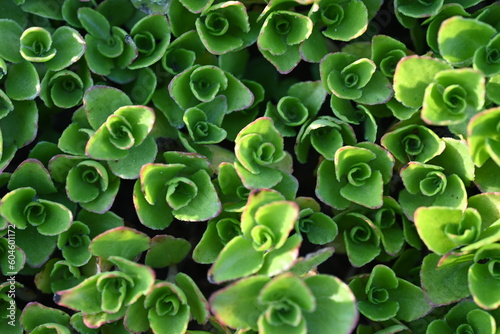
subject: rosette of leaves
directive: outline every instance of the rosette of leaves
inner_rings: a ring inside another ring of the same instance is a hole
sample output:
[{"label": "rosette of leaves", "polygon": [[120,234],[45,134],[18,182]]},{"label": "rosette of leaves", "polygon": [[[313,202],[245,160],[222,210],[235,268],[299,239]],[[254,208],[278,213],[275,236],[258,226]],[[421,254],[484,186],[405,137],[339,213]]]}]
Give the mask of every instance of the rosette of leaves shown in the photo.
[{"label": "rosette of leaves", "polygon": [[468,126],[468,134],[467,139],[471,152],[472,157],[475,165],[479,167],[483,166],[487,160],[491,158],[498,165],[500,165],[500,148],[499,144],[500,140],[500,128],[499,124],[500,118],[500,108],[493,108],[483,111],[472,118]]},{"label": "rosette of leaves", "polygon": [[389,36],[381,35],[377,35],[372,38],[371,49],[371,58],[380,70],[385,76],[389,78],[393,78],[397,65],[400,60],[407,55],[408,51],[405,45],[401,42]]},{"label": "rosette of leaves", "polygon": [[90,211],[98,213],[103,213],[110,209],[118,192],[120,185],[120,179],[110,171],[108,167],[97,161],[88,159],[83,157],[64,155],[57,155],[49,162],[49,168],[55,181],[65,184],[65,189],[68,197],[72,202],[77,203],[83,208]]},{"label": "rosette of leaves", "polygon": [[[233,163],[224,162],[219,165],[217,180],[218,192],[222,202],[224,203],[224,211],[233,212],[241,212],[246,204],[250,193],[251,189],[245,187]],[[287,173],[283,173],[283,178],[272,189],[276,190],[282,194],[287,200],[294,200],[298,189],[298,180],[292,175]]]},{"label": "rosette of leaves", "polygon": [[240,280],[216,292],[209,300],[216,318],[230,327],[250,331],[257,331],[261,333],[319,333],[326,330],[334,334],[346,334],[351,332],[357,321],[358,315],[353,294],[347,286],[336,277],[321,274],[301,278],[288,273],[272,278],[259,275]]},{"label": "rosette of leaves", "polygon": [[134,202],[139,219],[145,226],[155,229],[162,229],[168,227],[174,218],[185,221],[205,221],[218,215],[221,209],[221,204],[214,186],[211,181],[212,171],[206,158],[197,154],[170,151],[163,154],[167,164],[157,163],[146,164],[141,168],[140,179],[136,183],[134,189]]},{"label": "rosette of leaves", "polygon": [[385,103],[391,98],[393,93],[391,85],[388,79],[380,71],[376,69],[376,65],[371,59],[365,58],[357,59],[355,56],[345,52],[338,52],[329,54],[323,58],[320,64],[320,75],[323,83],[328,92],[333,94],[339,98],[351,100],[360,103],[372,105]]},{"label": "rosette of leaves", "polygon": [[486,77],[491,77],[496,74],[500,73],[500,34],[497,33],[485,46],[480,47],[475,51],[473,61],[473,67],[483,72]]},{"label": "rosette of leaves", "polygon": [[241,217],[241,235],[236,236],[229,241],[220,252],[209,272],[209,279],[214,282],[220,282],[237,279],[257,273],[275,275],[282,272],[290,267],[297,256],[297,251],[302,239],[297,235],[290,235],[299,217],[299,209],[297,203],[290,201],[286,201],[281,193],[268,189],[252,191]]},{"label": "rosette of leaves", "polygon": [[274,126],[273,121],[267,117],[260,117],[248,125],[239,132],[235,140],[235,148],[236,160],[234,163],[236,170],[242,181],[244,186],[248,188],[272,188],[283,179],[283,173],[287,173],[291,174],[289,156],[284,150],[284,143],[283,138],[280,133]]},{"label": "rosette of leaves", "polygon": [[206,50],[196,31],[192,30],[181,35],[171,42],[167,48],[165,53],[162,58],[162,65],[164,69],[172,75],[176,75],[186,70],[195,64],[206,65],[216,65],[217,63],[215,56]]},{"label": "rosette of leaves", "polygon": [[129,306],[137,301],[142,296],[149,294],[152,290],[154,285],[155,277],[153,270],[148,267],[117,256],[113,256],[106,259],[117,266],[117,270],[101,272],[94,275],[86,279],[76,286],[70,289],[57,292],[56,301],[59,305],[67,307],[76,311],[82,312],[84,324],[91,328],[98,328],[104,324],[116,321],[124,317]]},{"label": "rosette of leaves", "polygon": [[280,98],[276,106],[269,102],[267,104],[264,116],[272,118],[275,126],[284,137],[296,136],[296,131],[294,128],[301,126],[310,119],[316,116],[326,97],[327,93],[320,81],[310,81],[308,82],[299,82],[290,86],[286,95]]},{"label": "rosette of leaves", "polygon": [[387,196],[384,196],[383,201],[383,206],[375,210],[372,210],[362,207],[353,211],[361,213],[364,215],[373,223],[379,233],[382,246],[386,253],[392,256],[396,256],[401,250],[405,242],[405,238],[410,233],[405,225],[405,218],[399,203],[391,197]]},{"label": "rosette of leaves", "polygon": [[381,247],[380,232],[370,219],[366,216],[360,213],[354,212],[343,212],[333,218],[338,227],[342,239],[334,241],[337,251],[347,254],[350,263],[356,267],[360,267],[374,260],[381,253]]},{"label": "rosette of leaves", "polygon": [[227,113],[237,110],[241,110],[249,107],[252,103],[254,98],[252,92],[238,79],[230,73],[223,70],[216,66],[206,65],[202,66],[198,65],[194,65],[183,72],[175,76],[170,82],[168,87],[170,95],[177,104],[184,110],[189,108],[194,107],[203,102],[209,102],[219,95],[225,96],[228,108]]},{"label": "rosette of leaves", "polygon": [[123,81],[123,72],[126,67],[131,64],[138,55],[138,50],[132,38],[130,38],[127,32],[118,26],[112,26],[106,17],[96,10],[88,7],[83,7],[78,9],[78,18],[82,26],[86,31],[85,40],[87,48],[84,56],[90,70],[95,74],[107,76],[119,82]]},{"label": "rosette of leaves", "polygon": [[500,117],[500,108],[491,108],[480,113],[472,118],[468,125],[468,143],[471,151],[471,155],[475,165],[477,166],[475,172],[475,177],[474,181],[481,190],[487,192],[496,191],[500,191],[500,184],[496,178],[491,178],[491,175],[495,175],[500,168],[500,131],[498,126]]},{"label": "rosette of leaves", "polygon": [[336,151],[335,156],[333,161],[325,160],[321,162],[318,168],[318,173],[316,189],[316,194],[321,201],[337,209],[344,210],[354,203],[371,208],[377,208],[383,206],[383,191],[384,184],[388,184],[392,176],[392,169],[394,165],[394,159],[391,154],[381,147],[372,143],[365,142],[359,143],[354,146],[344,146]]},{"label": "rosette of leaves", "polygon": [[22,327],[26,332],[33,333],[42,333],[46,332],[61,333],[71,333],[72,329],[70,322],[70,316],[65,312],[58,309],[45,306],[37,302],[31,302],[26,305],[21,315],[20,322]]},{"label": "rosette of leaves", "polygon": [[[92,268],[92,264],[88,266],[81,267],[77,267],[59,258],[52,258],[46,262],[42,268],[35,276],[34,282],[38,290],[50,294],[60,291],[72,288],[79,284],[86,278],[96,273],[96,267]],[[94,267],[95,263],[93,263]]]},{"label": "rosette of leaves", "polygon": [[[19,37],[19,52],[22,58],[30,62],[44,63],[49,70],[58,71],[68,67],[78,61],[84,54],[86,48],[86,44],[79,32],[72,28],[67,26],[62,26],[51,32],[44,28],[35,26],[24,30]],[[14,62],[18,62],[19,60],[8,57],[7,60]],[[2,44],[8,41],[4,41]]]},{"label": "rosette of leaves", "polygon": [[266,18],[260,31],[257,41],[257,45],[259,50],[266,59],[275,66],[278,71],[283,74],[289,73],[297,66],[301,59],[300,48],[300,44],[304,41],[311,35],[313,27],[313,23],[310,18],[302,14],[296,12],[284,10],[274,10]]},{"label": "rosette of leaves", "polygon": [[210,264],[214,262],[222,249],[223,249],[225,245],[235,237],[242,234],[240,223],[241,213],[222,211],[220,215],[208,221],[207,227],[200,240],[193,251],[193,259],[199,263]]},{"label": "rosette of leaves", "polygon": [[356,137],[353,128],[347,123],[330,116],[320,116],[315,119],[305,123],[301,128],[296,138],[295,153],[298,161],[302,163],[306,163],[311,146],[327,160],[333,160],[336,152],[338,149],[346,145],[356,145]]},{"label": "rosette of leaves", "polygon": [[415,161],[424,163],[430,160],[434,157],[442,153],[445,148],[445,144],[432,130],[425,126],[413,124],[401,127],[392,131],[385,133],[381,139],[381,145],[385,147],[400,163],[405,164],[411,161]]},{"label": "rosette of leaves", "polygon": [[336,223],[332,220],[333,219],[322,212],[320,212],[320,204],[312,198],[308,197],[300,197],[295,199],[299,206],[300,211],[299,214],[299,218],[296,225],[296,230],[300,233],[307,236],[307,239],[312,243],[318,245],[323,245],[334,240],[338,233],[338,228]]},{"label": "rosette of leaves", "polygon": [[485,100],[485,79],[482,73],[469,68],[461,69],[443,70],[436,74],[433,82],[429,84],[425,91],[421,116],[423,120],[429,124],[438,125],[455,125],[449,128],[453,131],[465,134],[467,125],[466,122],[483,107]]},{"label": "rosette of leaves", "polygon": [[473,18],[467,18],[457,15],[447,19],[441,23],[438,33],[437,39],[439,51],[443,58],[454,67],[461,67],[470,66],[473,62],[474,55],[479,49],[488,45],[491,39],[497,32],[495,28],[489,24]]},{"label": "rosette of leaves", "polygon": [[89,249],[89,247],[91,240],[89,236],[90,230],[88,226],[82,222],[78,221],[73,221],[73,222],[69,229],[58,235],[57,246],[61,251],[64,258],[71,265],[78,267],[82,266],[89,262],[92,255]]},{"label": "rosette of leaves", "polygon": [[93,82],[90,76],[89,70],[85,68],[77,73],[69,70],[53,71],[47,71],[41,82],[41,86],[40,97],[47,107],[51,107],[55,106],[59,108],[69,109],[78,105],[81,104],[83,97],[85,91],[92,86]]},{"label": "rosette of leaves", "polygon": [[415,213],[415,224],[420,237],[430,250],[439,255],[444,255],[450,251],[463,252],[469,252],[477,249],[484,245],[494,243],[500,240],[500,233],[499,224],[495,222],[490,225],[483,226],[481,215],[475,208],[468,208],[464,211],[458,209],[446,207],[433,206],[419,208]]},{"label": "rosette of leaves", "polygon": [[200,103],[198,106],[189,108],[184,112],[183,120],[186,126],[188,137],[183,133],[179,132],[179,137],[188,150],[193,143],[192,150],[198,153],[204,153],[196,149],[198,145],[216,144],[219,143],[226,138],[226,130],[220,127],[227,109],[227,105],[224,97],[220,96],[209,102],[205,103]]},{"label": "rosette of leaves", "polygon": [[333,40],[345,41],[349,41],[361,35],[366,31],[368,24],[368,11],[363,1],[359,0],[352,1],[334,0],[321,0],[313,3],[308,14],[314,24],[315,28],[319,27],[323,35]]},{"label": "rosette of leaves", "polygon": [[376,321],[384,321],[393,318],[400,320],[409,322],[421,318],[431,311],[432,307],[428,303],[421,288],[401,278],[398,278],[392,269],[384,265],[376,265],[369,275],[364,275],[355,278],[349,283],[349,287],[355,295],[359,312],[371,320]]},{"label": "rosette of leaves", "polygon": [[467,193],[463,182],[459,176],[455,174],[448,174],[443,167],[415,162],[411,162],[402,168],[400,173],[405,189],[401,190],[399,194],[398,200],[406,216],[412,221],[414,220],[414,214],[416,209],[420,207],[438,206],[442,206],[465,209],[467,200]]},{"label": "rosette of leaves", "polygon": [[[84,105],[88,123],[93,128],[86,132],[90,135],[85,148],[85,154],[94,159],[107,161],[109,167],[114,174],[122,178],[129,179],[138,178],[141,166],[152,161],[156,158],[157,147],[151,133],[155,120],[155,113],[150,107],[139,105],[133,105],[128,96],[120,90],[111,87],[99,86],[93,86],[84,94]],[[81,131],[76,130],[72,135],[82,136]]]},{"label": "rosette of leaves", "polygon": [[208,8],[204,10],[196,20],[196,29],[203,44],[210,53],[218,55],[223,54],[243,48],[255,42],[256,38],[256,34],[250,34],[251,28],[247,11],[244,4],[238,1],[225,1],[220,3],[212,5]]},{"label": "rosette of leaves", "polygon": [[468,331],[472,333],[484,332],[485,333],[495,333],[497,327],[495,318],[491,314],[484,310],[483,310],[473,302],[469,300],[464,300],[451,308],[442,319],[437,319],[431,322],[427,328],[426,333],[431,334],[435,334],[439,333],[446,334],[454,333],[458,331]]},{"label": "rosette of leaves", "polygon": [[150,292],[145,296],[140,297],[137,301],[128,307],[124,320],[124,324],[127,329],[134,332],[144,332],[150,329],[155,334],[167,333],[180,334],[185,333],[189,322],[193,317],[199,324],[206,323],[208,316],[208,303],[199,289],[191,278],[183,273],[178,273],[175,278],[175,283],[166,281],[157,281]]},{"label": "rosette of leaves", "polygon": [[[0,210],[1,216],[16,227],[16,245],[20,247],[26,255],[26,263],[33,267],[38,267],[48,260],[48,258],[55,248],[57,240],[57,236],[68,229],[72,222],[73,216],[71,211],[62,204],[48,200],[39,197],[36,190],[30,187],[21,187],[7,193],[2,199]],[[32,239],[36,237],[37,243],[33,243]]]},{"label": "rosette of leaves", "polygon": [[500,261],[500,243],[492,243],[483,246],[477,250],[474,256],[474,262],[470,267],[468,271],[468,279],[469,289],[473,297],[475,303],[484,309],[493,310],[500,306],[500,293],[496,287],[499,285],[500,279],[499,267]]},{"label": "rosette of leaves", "polygon": [[162,15],[148,15],[134,24],[130,31],[130,35],[133,39],[138,51],[137,57],[133,61],[128,67],[130,69],[136,69],[148,67],[161,59],[165,52],[170,42],[170,27],[166,16]]}]

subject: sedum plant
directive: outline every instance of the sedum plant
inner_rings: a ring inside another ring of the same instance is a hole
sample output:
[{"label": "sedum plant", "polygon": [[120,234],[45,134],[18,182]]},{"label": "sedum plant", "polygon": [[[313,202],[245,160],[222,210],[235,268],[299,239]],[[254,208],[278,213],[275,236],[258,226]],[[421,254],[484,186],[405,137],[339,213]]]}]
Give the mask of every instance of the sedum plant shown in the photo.
[{"label": "sedum plant", "polygon": [[199,0],[3,0],[0,16],[0,333],[107,334],[111,333],[262,334],[296,333],[373,334],[497,333],[500,320],[500,86],[500,3],[477,0]]}]

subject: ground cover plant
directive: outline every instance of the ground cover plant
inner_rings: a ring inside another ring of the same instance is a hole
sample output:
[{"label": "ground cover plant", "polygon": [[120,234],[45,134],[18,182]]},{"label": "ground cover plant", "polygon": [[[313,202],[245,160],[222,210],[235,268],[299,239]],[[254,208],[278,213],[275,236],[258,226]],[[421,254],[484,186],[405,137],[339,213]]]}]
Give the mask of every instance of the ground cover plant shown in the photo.
[{"label": "ground cover plant", "polygon": [[500,2],[475,0],[199,0],[2,0],[0,15],[0,186],[0,333],[40,333],[271,334],[426,333],[495,334],[500,326]]}]

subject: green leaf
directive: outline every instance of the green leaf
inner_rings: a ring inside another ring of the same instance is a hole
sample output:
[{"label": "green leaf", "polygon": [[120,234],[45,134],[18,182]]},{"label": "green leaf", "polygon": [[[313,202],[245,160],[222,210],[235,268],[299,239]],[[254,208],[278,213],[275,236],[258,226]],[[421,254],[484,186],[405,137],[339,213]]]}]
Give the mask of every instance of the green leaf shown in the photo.
[{"label": "green leaf", "polygon": [[241,236],[237,236],[227,243],[215,261],[209,272],[209,280],[216,283],[232,280],[245,277],[255,273],[261,268],[264,260],[264,251],[257,251],[254,247],[252,241],[248,240]]},{"label": "green leaf", "polygon": [[150,248],[150,238],[143,233],[131,228],[125,227],[118,227],[107,231],[94,238],[91,243],[89,248],[93,255],[108,258],[114,256],[119,256],[123,258],[133,260],[138,255]]},{"label": "green leaf", "polygon": [[396,315],[398,319],[409,322],[421,318],[431,311],[432,307],[427,301],[421,288],[405,280],[398,278],[398,287],[389,291],[389,293],[391,300],[395,300],[399,305],[399,309]]},{"label": "green leaf", "polygon": [[19,24],[14,21],[10,19],[0,19],[0,29],[1,33],[0,38],[0,57],[12,63],[17,63],[22,61],[23,59],[19,51],[20,49],[20,38],[23,32],[23,28]]},{"label": "green leaf", "polygon": [[29,62],[24,60],[16,64],[12,64],[9,68],[9,74],[6,79],[5,84],[5,90],[8,96],[13,100],[33,100],[40,94],[40,81],[39,76],[34,65]]},{"label": "green leaf", "polygon": [[57,52],[54,57],[45,63],[48,69],[54,71],[58,71],[68,67],[78,61],[84,54],[86,47],[84,38],[75,29],[65,26],[63,26],[58,28],[52,33],[53,47]]},{"label": "green leaf", "polygon": [[435,254],[429,254],[423,260],[420,274],[424,293],[431,304],[437,306],[450,304],[460,300],[469,296],[470,294],[467,281],[467,272],[472,262],[466,262],[458,263],[447,266],[439,267],[440,257]]},{"label": "green leaf", "polygon": [[105,123],[109,116],[113,114],[118,108],[125,106],[132,105],[130,98],[124,93],[118,89],[106,86],[94,86],[85,92],[83,100],[86,113],[87,113],[88,121],[94,130],[97,130],[101,125]]},{"label": "green leaf", "polygon": [[444,59],[454,66],[459,67],[468,66],[472,63],[472,59],[476,50],[482,46],[485,46],[496,32],[495,28],[486,23],[473,19],[455,16],[446,20],[442,23],[438,33],[438,44],[439,50]]},{"label": "green leaf", "polygon": [[180,238],[176,238],[168,235],[156,235],[151,240],[151,244],[146,254],[145,260],[145,264],[153,268],[161,268],[176,264],[180,262],[184,259],[191,249],[190,243],[184,239]]},{"label": "green leaf", "polygon": [[261,275],[251,277],[242,279],[226,287],[221,289],[212,295],[210,302],[214,315],[226,324],[234,328],[249,329],[257,330],[257,321],[261,313],[265,310],[265,306],[258,303],[258,296],[263,287],[270,281],[269,277]]},{"label": "green leaf", "polygon": [[89,34],[98,39],[105,40],[111,37],[111,27],[106,17],[94,9],[86,7],[78,8],[78,18],[80,22],[83,27]]},{"label": "green leaf", "polygon": [[55,186],[48,171],[39,160],[33,159],[27,159],[18,166],[10,178],[7,186],[10,191],[18,188],[27,187],[34,189],[36,193],[44,195],[54,193],[57,191]]},{"label": "green leaf", "polygon": [[341,334],[351,332],[358,321],[358,313],[356,308],[355,299],[353,294],[346,284],[336,277],[327,275],[320,274],[311,276],[305,278],[304,281],[311,291],[316,301],[316,309],[312,312],[303,314],[307,324],[307,331],[311,333],[324,333]]},{"label": "green leaf", "polygon": [[34,330],[40,330],[40,328],[47,324],[57,324],[62,326],[67,330],[69,329],[70,321],[70,316],[64,311],[49,307],[47,307],[37,302],[30,302],[24,309],[20,320],[22,325],[24,329],[30,332]]}]

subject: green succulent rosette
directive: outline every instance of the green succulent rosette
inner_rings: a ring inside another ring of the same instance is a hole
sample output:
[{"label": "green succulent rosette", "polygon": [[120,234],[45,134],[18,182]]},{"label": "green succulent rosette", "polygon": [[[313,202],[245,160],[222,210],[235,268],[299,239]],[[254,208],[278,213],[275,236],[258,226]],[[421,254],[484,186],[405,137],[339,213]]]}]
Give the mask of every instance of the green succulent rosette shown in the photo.
[{"label": "green succulent rosette", "polygon": [[465,209],[467,200],[467,193],[463,182],[459,176],[455,174],[447,174],[443,167],[415,162],[411,162],[402,169],[400,173],[405,189],[401,190],[399,194],[398,200],[406,216],[412,221],[414,220],[414,214],[418,207],[442,206]]},{"label": "green succulent rosette", "polygon": [[490,158],[498,165],[500,165],[500,144],[500,129],[499,125],[500,115],[500,108],[492,108],[481,112],[472,118],[468,126],[468,134],[467,141],[469,145],[474,164],[479,167],[483,166]]},{"label": "green succulent rosette", "polygon": [[129,306],[124,319],[125,326],[130,330],[139,332],[148,330],[150,328],[152,332],[160,334],[165,332],[182,334],[186,332],[187,327],[190,320],[195,320],[200,324],[206,323],[208,316],[208,304],[204,296],[191,278],[187,274],[180,273],[175,276],[175,282],[161,281],[157,281],[149,294],[140,298],[133,304]]},{"label": "green succulent rosette", "polygon": [[[85,145],[85,155],[97,160],[105,160],[113,173],[121,178],[134,179],[139,176],[140,168],[145,164],[154,161],[157,153],[157,146],[151,134],[156,117],[155,113],[152,108],[141,105],[133,105],[129,97],[123,92],[115,88],[103,86],[94,86],[87,90],[84,96],[84,107],[87,119],[79,120],[80,126],[91,125],[89,130],[79,130],[78,125],[70,129],[64,141],[73,146],[69,143],[79,144],[86,136],[90,136]],[[76,148],[71,147],[72,154]],[[76,149],[75,153],[80,151]]]},{"label": "green succulent rosette", "polygon": [[300,44],[306,40],[312,33],[313,23],[310,18],[302,14],[290,11],[281,10],[272,11],[266,18],[260,31],[257,41],[257,45],[259,50],[266,59],[275,66],[278,71],[283,74],[289,73],[297,66],[301,59],[300,48]]},{"label": "green succulent rosette", "polygon": [[252,192],[241,218],[241,233],[230,240],[219,253],[209,272],[210,280],[216,282],[228,281],[248,276],[255,273],[275,275],[290,268],[297,256],[296,251],[300,245],[301,239],[298,235],[290,236],[299,216],[299,209],[296,203],[284,200],[283,195],[270,189],[265,189]]},{"label": "green succulent rosette", "polygon": [[85,40],[87,48],[84,56],[90,70],[95,74],[107,76],[119,82],[127,81],[130,77],[124,69],[136,59],[139,53],[134,41],[132,38],[126,38],[130,35],[124,30],[117,26],[112,26],[106,17],[95,9],[87,7],[78,8],[78,18],[81,24],[86,31]]},{"label": "green succulent rosette", "polygon": [[244,4],[238,1],[225,1],[211,6],[202,12],[200,16],[196,19],[196,29],[205,48],[211,53],[216,55],[223,54],[243,48],[255,42],[257,36],[252,37],[250,33],[251,28],[247,11]]},{"label": "green succulent rosette", "polygon": [[329,92],[341,99],[348,99],[360,103],[372,105],[385,103],[391,98],[393,93],[391,85],[388,79],[377,69],[375,64],[371,59],[365,58],[358,59],[349,53],[341,52],[329,54],[323,58],[320,64],[320,73],[322,82]]},{"label": "green succulent rosette", "polygon": [[168,164],[156,163],[145,164],[141,170],[140,179],[136,183],[134,189],[134,202],[139,218],[144,225],[154,229],[163,229],[170,225],[174,218],[184,221],[205,221],[218,215],[221,210],[221,204],[214,186],[211,180],[212,171],[205,157],[193,153],[167,152],[163,154]]},{"label": "green succulent rosette", "polygon": [[20,52],[23,58],[29,61],[34,62],[45,62],[51,59],[55,56],[57,51],[52,46],[52,38],[50,32],[43,28],[39,27],[32,27],[25,30],[21,36],[20,41],[21,45]]},{"label": "green succulent rosette", "polygon": [[415,161],[425,163],[441,153],[442,153],[445,148],[445,143],[430,129],[421,125],[407,125],[386,133],[381,139],[381,144],[400,162],[405,164],[411,161]]},{"label": "green succulent rosette", "polygon": [[392,170],[394,163],[394,159],[391,154],[378,145],[371,143],[365,142],[352,146],[344,146],[336,151],[335,156],[333,161],[327,160],[322,161],[318,168],[318,176],[316,188],[316,194],[321,201],[337,209],[345,209],[354,203],[371,208],[377,208],[383,206],[383,188],[390,180],[392,176]]},{"label": "green succulent rosette", "polygon": [[311,81],[307,82],[301,82],[291,85],[286,95],[280,98],[276,106],[270,102],[267,103],[264,116],[273,119],[274,124],[283,136],[287,137],[296,136],[297,133],[296,128],[302,125],[317,114],[326,98],[327,93],[320,81]]},{"label": "green succulent rosette", "polygon": [[227,113],[249,107],[253,102],[254,97],[251,91],[241,81],[231,74],[216,66],[206,65],[202,66],[198,65],[194,65],[183,72],[175,76],[170,82],[168,87],[170,95],[177,104],[183,109],[194,107],[203,102],[210,102],[220,95],[225,96],[228,108]]},{"label": "green succulent rosette", "polygon": [[381,243],[379,230],[368,217],[362,214],[354,212],[348,212],[335,216],[333,219],[337,225],[339,230],[339,235],[342,235],[342,239],[333,241],[338,251],[347,254],[350,263],[356,267],[360,267],[373,261],[381,252]]},{"label": "green succulent rosette", "polygon": [[389,36],[383,35],[377,35],[372,38],[371,49],[371,58],[380,70],[385,76],[389,78],[393,78],[398,63],[403,57],[407,56],[408,51],[405,44]]},{"label": "green succulent rosette", "polygon": [[74,266],[79,267],[85,265],[90,259],[92,255],[89,250],[89,246],[91,241],[89,234],[90,234],[90,228],[82,222],[78,221],[74,221],[68,230],[58,235],[57,246],[61,251],[63,256],[68,263]]},{"label": "green succulent rosette", "polygon": [[435,334],[440,333],[444,334],[453,333],[457,331],[466,330],[475,332],[480,331],[486,333],[495,333],[497,325],[496,326],[497,321],[492,315],[478,306],[473,302],[469,300],[464,300],[451,308],[442,319],[438,319],[431,322],[427,328],[426,333],[431,334]]},{"label": "green succulent rosette", "polygon": [[38,27],[34,26],[27,29],[23,32],[19,39],[20,47],[19,51],[23,59],[31,62],[40,63],[44,63],[49,70],[58,71],[68,67],[76,62],[83,56],[86,49],[86,44],[83,38],[78,31],[70,27],[64,26],[58,28],[52,32],[42,27]]},{"label": "green succulent rosette", "polygon": [[300,233],[307,236],[307,239],[312,243],[318,245],[323,245],[333,241],[338,233],[338,227],[332,218],[320,211],[320,205],[313,198],[307,197],[300,197],[295,199],[295,200],[299,205],[300,212],[298,221],[296,225],[296,230]]},{"label": "green succulent rosette", "polygon": [[[272,188],[283,179],[283,173],[286,172],[287,165],[286,153],[284,150],[284,143],[283,138],[277,129],[275,128],[271,119],[266,117],[261,117],[249,124],[239,132],[235,140],[235,148],[236,160],[234,164],[237,172],[246,188]],[[280,162],[286,165],[280,167]]]},{"label": "green succulent rosette", "polygon": [[205,65],[217,65],[216,56],[206,50],[199,36],[196,31],[191,30],[179,36],[169,44],[161,60],[163,68],[172,75],[176,75],[188,69],[196,64]]},{"label": "green succulent rosette", "polygon": [[347,334],[352,330],[357,320],[358,316],[353,295],[349,288],[336,277],[321,274],[302,278],[288,273],[272,278],[260,275],[240,280],[215,293],[210,300],[215,317],[232,328],[265,332],[315,333],[327,329],[336,334]]},{"label": "green succulent rosette", "polygon": [[429,84],[425,91],[421,116],[423,120],[429,124],[440,125],[453,125],[450,129],[455,132],[466,134],[467,121],[474,115],[484,106],[485,98],[485,78],[481,72],[469,68],[463,69],[443,70],[436,74],[433,82]]},{"label": "green succulent rosette", "polygon": [[350,125],[331,116],[320,116],[304,124],[301,128],[296,138],[295,153],[299,162],[306,163],[311,146],[317,152],[321,154],[326,160],[333,160],[336,151],[345,145],[356,145],[356,137],[353,129]]},{"label": "green succulent rosette", "polygon": [[133,25],[130,31],[130,35],[133,39],[138,51],[137,57],[133,61],[128,67],[130,69],[136,69],[148,67],[160,60],[164,54],[170,42],[170,27],[166,16],[162,15],[150,15],[143,18]]},{"label": "green succulent rosette", "polygon": [[368,24],[368,11],[363,1],[359,0],[352,1],[332,0],[322,0],[313,3],[308,15],[316,26],[324,27],[321,31],[323,35],[333,40],[345,41],[349,41],[361,35],[366,31]]},{"label": "green succulent rosette", "polygon": [[155,277],[153,270],[146,266],[118,257],[111,257],[106,259],[117,266],[117,270],[98,273],[86,279],[76,286],[70,289],[57,292],[57,296],[56,300],[59,305],[67,307],[83,313],[83,323],[90,328],[97,328],[107,323],[117,321],[125,316],[128,306],[134,303],[142,296],[149,294],[153,288]]},{"label": "green succulent rosette", "polygon": [[474,263],[469,267],[468,276],[469,288],[475,303],[484,309],[493,310],[497,308],[500,304],[500,294],[498,288],[500,280],[499,270],[500,256],[500,244],[496,243],[491,243],[478,249],[474,256]]},{"label": "green succulent rosette", "polygon": [[421,288],[403,279],[397,277],[393,270],[384,265],[376,265],[372,270],[370,274],[354,278],[349,284],[350,289],[352,290],[356,298],[359,311],[365,316],[371,320],[376,321],[384,321],[393,318],[400,320],[409,322],[421,318],[431,311],[432,307],[428,303]]},{"label": "green succulent rosette", "polygon": [[49,168],[54,179],[55,180],[65,185],[65,189],[68,197],[71,201],[78,204],[87,210],[98,213],[103,213],[110,209],[118,192],[120,185],[120,178],[114,175],[106,165],[100,162],[82,157],[77,157],[66,155],[57,155],[50,161]]},{"label": "green succulent rosette", "polygon": [[500,73],[500,61],[499,57],[500,51],[500,34],[497,33],[486,45],[479,48],[475,51],[473,61],[473,67],[483,72],[486,77],[491,77],[499,73]]},{"label": "green succulent rosette", "polygon": [[57,72],[49,71],[46,73],[41,81],[41,88],[40,97],[44,102],[47,107],[51,107],[55,106],[59,108],[68,109],[80,105],[86,90],[91,87],[93,82],[88,71],[82,73],[78,73],[68,70],[62,70]]}]

